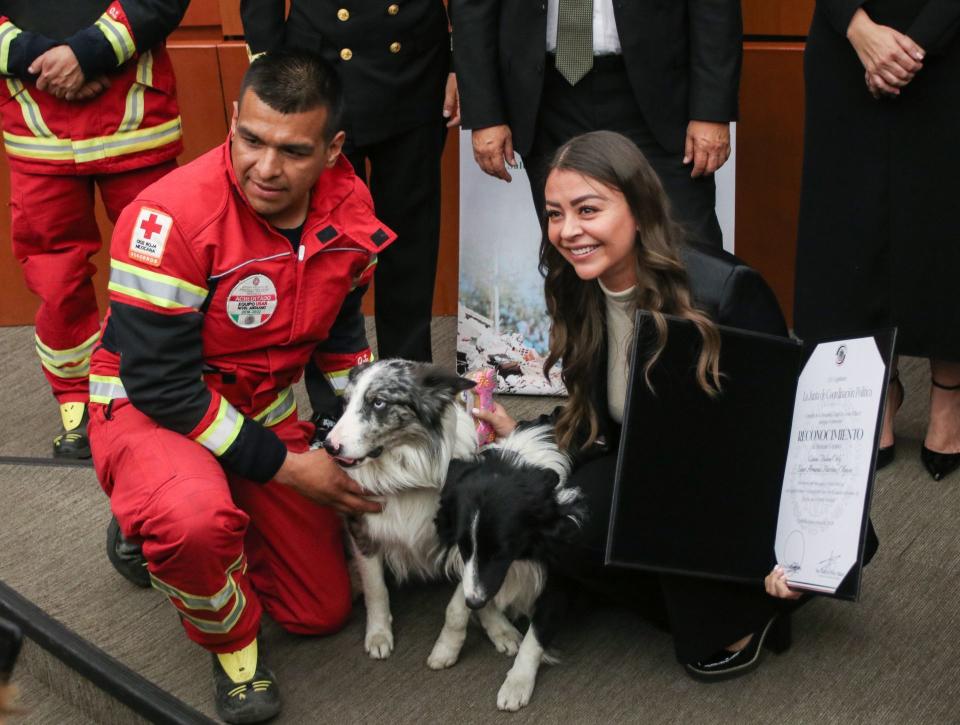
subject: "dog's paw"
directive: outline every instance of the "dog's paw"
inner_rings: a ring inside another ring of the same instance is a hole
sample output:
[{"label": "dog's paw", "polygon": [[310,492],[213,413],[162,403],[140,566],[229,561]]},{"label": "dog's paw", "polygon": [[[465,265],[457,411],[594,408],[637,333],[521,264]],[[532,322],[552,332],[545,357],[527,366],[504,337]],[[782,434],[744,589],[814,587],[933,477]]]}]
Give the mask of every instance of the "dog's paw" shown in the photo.
[{"label": "dog's paw", "polygon": [[535,684],[535,676],[514,673],[512,670],[507,676],[498,693],[497,700],[498,710],[516,712],[529,703]]},{"label": "dog's paw", "polygon": [[367,633],[365,640],[365,649],[371,658],[376,659],[385,659],[390,656],[394,648],[394,644],[392,632],[388,630],[376,630]]},{"label": "dog's paw", "polygon": [[503,623],[499,623],[495,626],[491,626],[485,630],[489,639],[494,645],[498,652],[505,654],[512,657],[517,654],[523,635],[511,624],[505,619]]},{"label": "dog's paw", "polygon": [[451,667],[458,661],[459,653],[459,648],[455,648],[444,642],[438,641],[434,646],[432,651],[427,660],[428,667],[434,670],[439,670]]}]

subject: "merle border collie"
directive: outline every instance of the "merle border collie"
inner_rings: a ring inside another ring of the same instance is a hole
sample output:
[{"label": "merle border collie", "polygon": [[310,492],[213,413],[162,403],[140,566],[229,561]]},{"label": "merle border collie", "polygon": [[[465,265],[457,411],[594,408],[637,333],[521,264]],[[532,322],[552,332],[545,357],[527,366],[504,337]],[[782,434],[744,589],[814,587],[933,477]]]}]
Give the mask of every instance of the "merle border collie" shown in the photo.
[{"label": "merle border collie", "polygon": [[[384,505],[381,513],[346,517],[347,531],[366,606],[365,650],[373,659],[389,658],[394,646],[389,596],[384,577],[385,563],[400,583],[410,578],[429,580],[452,575],[452,558],[438,538],[434,521],[439,508],[440,496],[452,459],[474,459],[478,450],[475,424],[471,416],[455,401],[457,394],[474,386],[473,382],[429,365],[396,359],[387,359],[354,367],[344,392],[345,410],[325,439],[324,447],[348,474]],[[502,630],[513,626],[501,615],[491,614],[483,619],[484,625],[494,642]]]},{"label": "merle border collie", "polygon": [[[471,609],[475,612],[499,651],[516,657],[496,697],[499,710],[517,711],[529,703],[541,661],[553,661],[545,652],[560,626],[566,610],[566,595],[549,574],[550,565],[560,553],[560,546],[574,534],[585,515],[581,490],[566,486],[571,461],[556,445],[549,426],[518,427],[511,435],[486,448],[471,461],[452,461],[436,522],[440,540],[453,554],[453,567],[462,573],[461,581],[447,607],[445,622],[426,664],[434,670],[455,665],[463,645]],[[522,637],[506,617],[527,616],[531,624]],[[499,630],[491,631],[491,621],[500,621]]]}]

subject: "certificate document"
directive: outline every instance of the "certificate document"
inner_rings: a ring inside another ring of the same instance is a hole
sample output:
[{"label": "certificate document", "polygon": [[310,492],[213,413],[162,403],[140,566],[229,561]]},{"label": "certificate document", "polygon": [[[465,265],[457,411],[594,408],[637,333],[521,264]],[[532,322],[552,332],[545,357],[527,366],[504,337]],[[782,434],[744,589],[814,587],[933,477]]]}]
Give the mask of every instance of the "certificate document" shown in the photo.
[{"label": "certificate document", "polygon": [[776,561],[786,569],[788,583],[792,587],[833,594],[858,559],[868,488],[872,478],[873,454],[885,388],[887,369],[873,336],[818,344],[814,349],[799,376],[793,412],[790,441],[784,474],[775,544]]}]

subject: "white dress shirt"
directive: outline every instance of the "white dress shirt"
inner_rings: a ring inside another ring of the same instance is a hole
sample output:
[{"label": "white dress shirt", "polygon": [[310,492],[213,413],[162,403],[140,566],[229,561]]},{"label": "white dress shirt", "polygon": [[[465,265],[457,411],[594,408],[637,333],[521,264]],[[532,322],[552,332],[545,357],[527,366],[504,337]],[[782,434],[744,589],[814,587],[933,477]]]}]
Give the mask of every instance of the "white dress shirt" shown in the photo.
[{"label": "white dress shirt", "polygon": [[[593,49],[594,55],[600,55],[621,54],[621,48],[613,10],[613,0],[593,0]],[[548,53],[556,52],[558,19],[558,0],[548,0],[547,17],[546,48]]]}]

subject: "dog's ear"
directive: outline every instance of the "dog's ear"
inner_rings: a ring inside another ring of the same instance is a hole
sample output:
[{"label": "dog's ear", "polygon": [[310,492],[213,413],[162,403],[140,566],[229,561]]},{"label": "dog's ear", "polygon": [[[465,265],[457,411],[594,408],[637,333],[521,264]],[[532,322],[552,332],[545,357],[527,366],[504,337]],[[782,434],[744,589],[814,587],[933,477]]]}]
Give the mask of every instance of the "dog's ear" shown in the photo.
[{"label": "dog's ear", "polygon": [[352,382],[365,370],[373,363],[368,362],[364,362],[357,365],[350,369],[348,376],[348,381]]},{"label": "dog's ear", "polygon": [[448,393],[454,397],[461,392],[473,388],[476,384],[475,382],[448,372],[436,366],[428,366],[423,371],[421,380],[424,386]]},{"label": "dog's ear", "polygon": [[437,514],[434,521],[439,539],[443,546],[448,548],[455,545],[457,536],[456,524],[459,483],[473,464],[468,461],[453,459],[449,465],[446,479],[441,494],[441,499]]},{"label": "dog's ear", "polygon": [[583,494],[579,488],[570,486],[559,486],[559,475],[553,470],[545,469],[540,471],[537,481],[537,487],[543,502],[540,526],[545,539],[569,541],[582,526],[586,516]]},{"label": "dog's ear", "polygon": [[474,461],[454,458],[450,460],[444,486],[446,488],[454,485],[461,480],[466,471],[476,465]]}]

